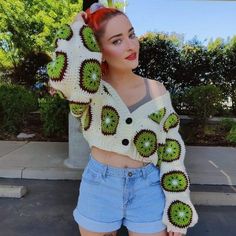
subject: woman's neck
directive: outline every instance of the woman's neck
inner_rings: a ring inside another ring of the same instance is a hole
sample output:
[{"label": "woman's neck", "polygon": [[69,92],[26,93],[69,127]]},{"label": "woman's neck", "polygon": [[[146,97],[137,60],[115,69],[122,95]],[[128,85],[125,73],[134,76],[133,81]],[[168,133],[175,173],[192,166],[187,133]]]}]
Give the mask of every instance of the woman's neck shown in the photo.
[{"label": "woman's neck", "polygon": [[104,80],[109,83],[115,88],[125,87],[124,86],[124,85],[129,87],[133,87],[135,84],[140,82],[140,76],[139,76],[135,74],[131,71],[127,71],[121,72],[114,71],[110,72],[110,71],[105,75],[103,76],[103,80]]}]

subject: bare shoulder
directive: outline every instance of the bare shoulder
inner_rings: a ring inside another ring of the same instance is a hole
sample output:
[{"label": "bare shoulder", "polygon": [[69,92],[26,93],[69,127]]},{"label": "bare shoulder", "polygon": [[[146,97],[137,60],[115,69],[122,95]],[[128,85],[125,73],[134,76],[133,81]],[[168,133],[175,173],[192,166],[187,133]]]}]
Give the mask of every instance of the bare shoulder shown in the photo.
[{"label": "bare shoulder", "polygon": [[156,97],[164,95],[167,91],[167,90],[162,82],[156,80],[148,79],[148,83],[150,92],[152,97]]}]

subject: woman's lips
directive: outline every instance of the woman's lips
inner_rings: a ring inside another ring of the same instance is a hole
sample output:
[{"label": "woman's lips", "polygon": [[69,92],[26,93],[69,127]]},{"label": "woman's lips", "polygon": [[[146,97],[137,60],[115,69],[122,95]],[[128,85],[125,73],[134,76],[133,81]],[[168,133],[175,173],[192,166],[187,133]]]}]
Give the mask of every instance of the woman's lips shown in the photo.
[{"label": "woman's lips", "polygon": [[126,59],[131,60],[135,60],[136,58],[136,53],[131,54],[130,56],[126,57]]}]

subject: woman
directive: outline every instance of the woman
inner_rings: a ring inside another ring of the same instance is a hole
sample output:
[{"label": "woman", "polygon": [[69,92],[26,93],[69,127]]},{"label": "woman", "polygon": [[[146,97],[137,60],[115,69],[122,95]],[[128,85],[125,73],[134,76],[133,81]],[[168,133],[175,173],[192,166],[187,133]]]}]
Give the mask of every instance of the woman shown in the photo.
[{"label": "woman", "polygon": [[[131,71],[138,66],[139,49],[140,45],[133,28],[127,16],[117,9],[104,7],[100,4],[95,3],[85,12],[79,14],[73,24],[64,28],[57,42],[56,59],[48,65],[48,72],[50,79],[50,85],[59,92],[62,96],[70,101],[71,114],[80,119],[83,133],[91,148],[90,159],[83,173],[80,188],[78,203],[73,213],[75,219],[78,224],[82,236],[115,235],[122,224],[126,226],[130,236],[180,236],[187,232],[187,228],[195,225],[198,220],[198,215],[189,198],[189,189],[190,181],[183,163],[185,152],[184,142],[178,132],[179,124],[179,118],[172,107],[169,93],[162,83],[139,76]],[[94,39],[89,32],[89,27],[94,34]],[[101,61],[101,72],[99,68],[97,61]]]}]

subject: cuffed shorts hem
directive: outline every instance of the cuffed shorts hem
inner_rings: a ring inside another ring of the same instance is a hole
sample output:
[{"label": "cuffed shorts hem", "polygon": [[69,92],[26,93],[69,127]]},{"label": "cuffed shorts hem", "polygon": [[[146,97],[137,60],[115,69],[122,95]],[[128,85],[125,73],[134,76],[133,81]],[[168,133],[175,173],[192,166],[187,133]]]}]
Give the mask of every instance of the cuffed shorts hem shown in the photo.
[{"label": "cuffed shorts hem", "polygon": [[127,228],[127,229],[136,233],[157,233],[162,231],[167,228],[166,225],[163,224],[162,221],[148,222],[139,223],[128,221],[125,219],[123,222],[123,226],[124,224]]},{"label": "cuffed shorts hem", "polygon": [[101,222],[95,221],[84,216],[80,214],[78,210],[76,208],[73,212],[73,216],[76,222],[83,227],[88,230],[94,232],[111,232],[117,230],[121,227],[122,223],[119,219],[119,221],[111,222]]}]

